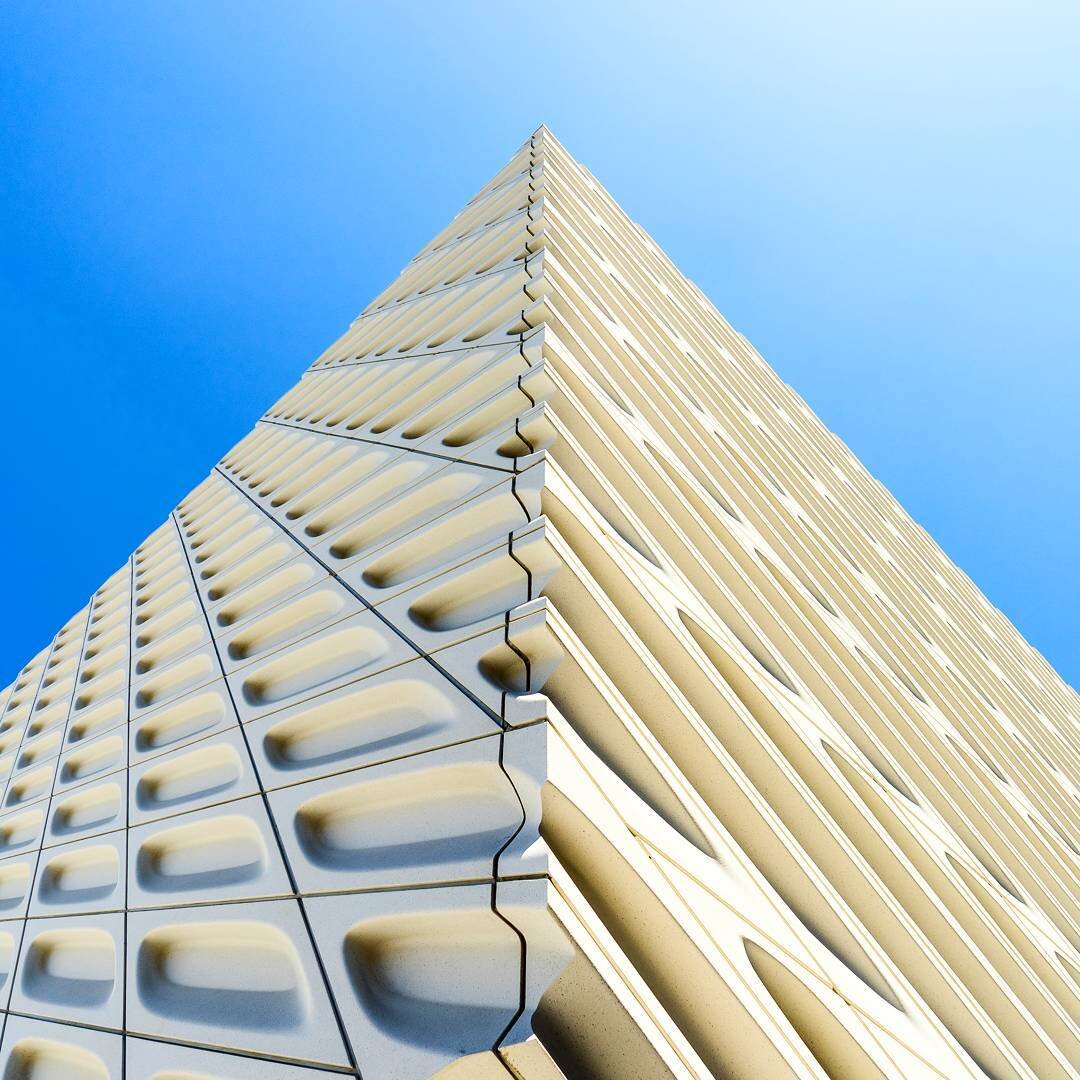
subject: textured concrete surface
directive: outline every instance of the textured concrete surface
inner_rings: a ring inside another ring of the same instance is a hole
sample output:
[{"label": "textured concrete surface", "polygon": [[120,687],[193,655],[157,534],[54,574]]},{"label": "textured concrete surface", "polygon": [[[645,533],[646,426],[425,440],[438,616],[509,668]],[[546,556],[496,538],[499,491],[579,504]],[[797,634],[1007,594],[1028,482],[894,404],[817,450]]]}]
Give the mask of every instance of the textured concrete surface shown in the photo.
[{"label": "textured concrete surface", "polygon": [[58,633],[0,697],[0,950],[3,1014],[0,1061],[6,1080],[362,1075],[370,1080],[709,1077],[1067,1077],[1077,1075],[1076,696],[547,131],[542,127]]}]

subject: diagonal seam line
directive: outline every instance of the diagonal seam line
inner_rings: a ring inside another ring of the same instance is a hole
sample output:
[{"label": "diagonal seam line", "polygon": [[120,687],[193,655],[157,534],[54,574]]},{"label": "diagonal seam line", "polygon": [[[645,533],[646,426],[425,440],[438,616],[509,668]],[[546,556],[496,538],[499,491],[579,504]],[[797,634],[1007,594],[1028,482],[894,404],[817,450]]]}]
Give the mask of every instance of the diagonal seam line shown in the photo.
[{"label": "diagonal seam line", "polygon": [[503,729],[506,725],[502,718],[432,657],[429,653],[421,649],[402,631],[352,586],[338,575],[336,571],[287,529],[257,501],[245,491],[217,465],[214,470],[255,507],[325,571],[337,583],[347,591],[418,655],[424,659],[489,717]]},{"label": "diagonal seam line", "polygon": [[[125,1080],[127,1073],[127,1024],[129,987],[127,976],[128,950],[130,829],[131,825],[130,802],[130,736],[132,679],[134,671],[135,640],[133,636],[136,586],[135,551],[129,557],[128,664],[126,702],[125,759],[128,773],[124,787],[125,804],[123,925],[123,957],[124,987],[121,1024],[123,1035],[121,1043],[121,1080]],[[87,637],[89,628],[89,616],[88,612]]]},{"label": "diagonal seam line", "polygon": [[[44,849],[44,841],[48,823],[48,812],[51,808],[60,767],[58,754],[49,797],[44,807],[44,818],[40,840],[36,853],[33,872],[29,881],[26,913],[23,919],[17,948],[9,975],[7,1005],[0,1028],[0,1041],[4,1038],[11,1004],[14,997],[15,978],[30,921],[30,907]],[[74,703],[78,692],[79,676],[83,668],[85,651],[88,638],[94,602],[99,592],[100,586],[89,598],[86,605],[86,618],[74,676],[74,682],[67,708],[67,715],[61,745],[63,747],[74,709]],[[16,753],[16,763],[26,740],[26,734],[42,690],[52,657],[55,651],[58,632],[51,642],[27,717]],[[5,787],[5,795],[10,786],[15,770],[15,765]]]},{"label": "diagonal seam line", "polygon": [[289,421],[275,420],[262,417],[255,423],[269,425],[351,441],[364,443],[386,448],[399,449],[451,463],[460,463],[500,473],[509,473],[511,469],[472,460],[464,457],[454,457],[420,449],[353,435],[342,431],[334,431]]},{"label": "diagonal seam line", "polygon": [[353,1072],[360,1077],[358,1064],[317,943],[276,819],[273,813],[266,788],[262,781],[254,754],[232,692],[222,661],[216,638],[198,586],[185,538],[174,510],[170,515],[191,577],[192,586],[198,600],[222,677],[260,792],[264,808],[275,837],[291,889],[294,894],[299,912],[307,933],[315,960],[322,978],[343,1045]]}]

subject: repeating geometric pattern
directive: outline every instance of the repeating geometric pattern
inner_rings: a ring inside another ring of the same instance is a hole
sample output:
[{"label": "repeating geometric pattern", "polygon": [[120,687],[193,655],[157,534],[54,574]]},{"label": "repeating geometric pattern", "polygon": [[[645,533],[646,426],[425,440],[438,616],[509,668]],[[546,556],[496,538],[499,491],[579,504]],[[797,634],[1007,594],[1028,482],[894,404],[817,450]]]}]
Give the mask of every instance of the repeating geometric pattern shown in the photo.
[{"label": "repeating geometric pattern", "polygon": [[1073,1077],[1080,1062],[1076,696],[582,167],[542,127],[212,471],[0,695],[0,958],[4,1079],[365,1077],[369,1080],[711,1077]]}]

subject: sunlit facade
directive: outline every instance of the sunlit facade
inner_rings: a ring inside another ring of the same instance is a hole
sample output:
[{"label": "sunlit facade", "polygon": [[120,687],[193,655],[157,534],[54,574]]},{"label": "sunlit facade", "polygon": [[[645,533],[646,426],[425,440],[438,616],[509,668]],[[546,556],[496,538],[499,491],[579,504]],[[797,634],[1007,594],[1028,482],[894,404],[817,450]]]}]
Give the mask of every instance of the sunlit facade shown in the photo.
[{"label": "sunlit facade", "polygon": [[4,979],[0,1067],[6,1080],[363,1077],[367,1080],[632,1080],[663,1077],[1068,1078],[1078,1067],[1077,696],[545,128],[541,128],[215,467],[0,695],[0,955]]}]

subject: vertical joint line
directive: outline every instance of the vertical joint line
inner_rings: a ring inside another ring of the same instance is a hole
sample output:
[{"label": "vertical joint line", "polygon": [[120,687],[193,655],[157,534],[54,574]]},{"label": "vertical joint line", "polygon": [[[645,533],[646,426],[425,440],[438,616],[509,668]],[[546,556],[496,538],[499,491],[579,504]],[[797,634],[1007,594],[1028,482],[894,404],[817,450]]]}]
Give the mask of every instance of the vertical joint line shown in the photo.
[{"label": "vertical joint line", "polygon": [[265,812],[276,841],[287,879],[307,934],[314,959],[320,973],[350,1067],[355,1075],[360,1076],[359,1068],[348,1037],[346,1028],[331,985],[290,861],[251,747],[250,742],[221,659],[220,651],[198,586],[187,545],[175,511],[170,514],[189,570],[193,588],[200,606],[222,678],[249,759]]},{"label": "vertical joint line", "polygon": [[[124,989],[122,1007],[121,1079],[126,1078],[127,1052],[127,1002],[129,991],[127,976],[128,940],[130,833],[130,786],[131,704],[132,681],[134,670],[134,619],[136,584],[135,551],[129,557],[129,612],[128,635],[128,673],[126,693],[125,724],[125,758],[127,766],[127,779],[125,785],[124,878],[123,941],[123,957]],[[88,612],[87,633],[89,628],[89,616]]]},{"label": "vertical joint line", "polygon": [[[52,791],[55,787],[55,772],[48,800],[44,800],[44,820],[34,863],[34,868],[28,884],[27,908],[22,920],[18,944],[14,952],[12,966],[8,979],[8,989],[2,1024],[0,1024],[0,1043],[4,1037],[17,974],[29,920],[29,910],[40,864],[52,795]],[[24,725],[10,775],[5,785],[5,796],[10,787],[32,717],[39,699],[49,665],[56,648],[57,633],[50,643]],[[82,661],[82,653],[80,652],[71,699],[68,704],[65,732],[70,719]],[[87,603],[87,620],[83,635],[84,648],[95,592]],[[55,768],[59,769],[59,757]]]},{"label": "vertical joint line", "polygon": [[498,885],[499,861],[504,851],[509,847],[524,828],[527,820],[527,814],[519,793],[505,765],[504,755],[506,732],[502,731],[499,736],[498,765],[514,793],[521,811],[521,816],[518,826],[500,847],[493,857],[490,905],[492,913],[514,933],[519,942],[519,995],[517,1009],[492,1045],[492,1052],[496,1051],[509,1034],[525,1011],[527,981],[526,976],[527,954],[527,941],[520,929],[498,909]]},{"label": "vertical joint line", "polygon": [[338,584],[352,596],[383,625],[408,645],[416,655],[413,659],[422,659],[429,664],[479,708],[486,715],[501,724],[501,717],[480,698],[425,651],[421,649],[398,627],[337,573],[332,567],[305,545],[218,466],[214,466],[214,471],[246,499],[306,555],[314,561]]}]

